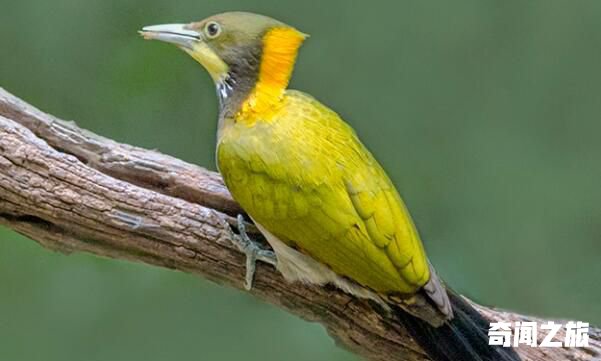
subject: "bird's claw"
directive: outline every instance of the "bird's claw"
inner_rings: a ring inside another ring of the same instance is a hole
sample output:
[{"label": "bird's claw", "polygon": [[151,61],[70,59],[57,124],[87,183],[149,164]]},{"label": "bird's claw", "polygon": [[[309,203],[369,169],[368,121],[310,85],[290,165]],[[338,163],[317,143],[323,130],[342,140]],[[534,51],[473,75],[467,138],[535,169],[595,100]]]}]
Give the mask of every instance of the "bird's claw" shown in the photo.
[{"label": "bird's claw", "polygon": [[237,226],[239,234],[233,234],[232,241],[246,256],[246,265],[245,288],[247,291],[252,289],[254,275],[256,270],[256,262],[257,260],[265,262],[275,266],[277,262],[275,254],[273,251],[262,249],[256,242],[249,238],[246,232],[245,221],[243,215],[237,215]]}]

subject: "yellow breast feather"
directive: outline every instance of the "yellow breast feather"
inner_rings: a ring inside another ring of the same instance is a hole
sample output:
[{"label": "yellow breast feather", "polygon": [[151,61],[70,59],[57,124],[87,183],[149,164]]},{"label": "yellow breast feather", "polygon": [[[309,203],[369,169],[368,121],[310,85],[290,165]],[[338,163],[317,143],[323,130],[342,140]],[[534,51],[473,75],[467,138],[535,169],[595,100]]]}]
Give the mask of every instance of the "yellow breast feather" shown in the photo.
[{"label": "yellow breast feather", "polygon": [[255,220],[288,245],[296,248],[329,267],[336,272],[376,291],[387,293],[413,293],[429,280],[428,264],[418,234],[402,201],[388,177],[366,148],[362,145],[350,127],[340,119],[338,115],[308,95],[295,91],[287,91],[280,109],[272,115],[274,122],[235,123],[223,131],[218,148],[219,167],[228,188],[236,199]]}]

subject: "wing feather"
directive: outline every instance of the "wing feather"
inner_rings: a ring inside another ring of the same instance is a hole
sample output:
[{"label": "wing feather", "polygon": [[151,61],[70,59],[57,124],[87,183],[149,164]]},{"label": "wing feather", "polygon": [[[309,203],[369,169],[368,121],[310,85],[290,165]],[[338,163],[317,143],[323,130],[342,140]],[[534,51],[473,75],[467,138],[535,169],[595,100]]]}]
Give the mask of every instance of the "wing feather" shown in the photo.
[{"label": "wing feather", "polygon": [[287,113],[278,115],[277,121],[248,127],[240,124],[224,131],[218,149],[219,168],[232,195],[255,220],[285,243],[298,249],[331,268],[340,275],[348,277],[379,292],[413,293],[429,280],[428,263],[418,234],[402,201],[388,177],[369,152],[359,141],[352,130],[334,113],[310,98],[298,94],[288,97]]}]

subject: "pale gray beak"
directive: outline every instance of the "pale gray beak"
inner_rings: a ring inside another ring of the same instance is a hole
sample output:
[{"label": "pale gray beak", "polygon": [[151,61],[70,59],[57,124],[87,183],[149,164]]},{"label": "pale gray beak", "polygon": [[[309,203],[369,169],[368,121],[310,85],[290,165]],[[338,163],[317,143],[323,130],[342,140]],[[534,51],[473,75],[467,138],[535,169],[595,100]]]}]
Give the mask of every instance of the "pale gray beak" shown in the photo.
[{"label": "pale gray beak", "polygon": [[194,45],[195,44],[201,41],[201,35],[196,31],[187,29],[187,24],[163,24],[161,25],[146,26],[139,32],[145,39],[162,41],[174,44],[181,47],[192,50]]}]

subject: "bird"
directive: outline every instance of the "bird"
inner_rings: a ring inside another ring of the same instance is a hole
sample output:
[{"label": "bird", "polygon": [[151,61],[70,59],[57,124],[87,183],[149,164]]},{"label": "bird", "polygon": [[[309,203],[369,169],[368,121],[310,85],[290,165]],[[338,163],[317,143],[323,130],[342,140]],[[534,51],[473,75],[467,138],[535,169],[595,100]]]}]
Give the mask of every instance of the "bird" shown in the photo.
[{"label": "bird", "polygon": [[300,48],[309,36],[293,27],[267,16],[245,12],[227,12],[189,23],[145,26],[139,32],[145,39],[163,41],[177,46],[203,66],[214,81],[219,104],[216,157],[218,169],[227,188],[265,237],[272,250],[263,248],[244,233],[244,217],[238,216],[240,236],[234,241],[247,257],[246,288],[250,290],[256,261],[273,264],[287,282],[334,286],[354,296],[378,303],[402,324],[433,361],[515,361],[520,359],[513,349],[488,345],[487,331],[490,323],[465,300],[444,284],[428,259],[417,229],[393,182],[356,133],[336,112],[308,94],[288,87]]}]

